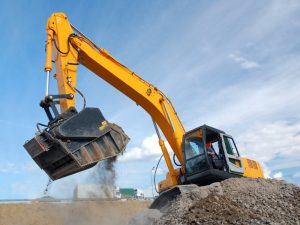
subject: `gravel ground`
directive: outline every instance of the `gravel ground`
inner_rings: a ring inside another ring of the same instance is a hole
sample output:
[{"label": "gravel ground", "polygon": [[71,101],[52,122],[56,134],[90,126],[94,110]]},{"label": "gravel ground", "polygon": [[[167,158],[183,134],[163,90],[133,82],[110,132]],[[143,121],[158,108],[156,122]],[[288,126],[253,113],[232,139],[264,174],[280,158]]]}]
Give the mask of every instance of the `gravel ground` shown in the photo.
[{"label": "gravel ground", "polygon": [[0,225],[125,225],[135,215],[140,213],[141,211],[149,206],[151,202],[147,201],[132,200],[122,201],[95,200],[93,201],[77,201],[68,203],[52,202],[41,202],[37,201],[26,203],[10,203],[0,204]]},{"label": "gravel ground", "polygon": [[300,225],[300,187],[282,181],[267,179],[232,178],[222,182],[203,187],[194,186],[191,191],[184,192],[166,209],[164,214],[152,224],[159,225],[166,225],[172,224],[176,225],[183,224],[203,224],[207,225],[222,224],[256,224],[285,225],[285,224]]}]

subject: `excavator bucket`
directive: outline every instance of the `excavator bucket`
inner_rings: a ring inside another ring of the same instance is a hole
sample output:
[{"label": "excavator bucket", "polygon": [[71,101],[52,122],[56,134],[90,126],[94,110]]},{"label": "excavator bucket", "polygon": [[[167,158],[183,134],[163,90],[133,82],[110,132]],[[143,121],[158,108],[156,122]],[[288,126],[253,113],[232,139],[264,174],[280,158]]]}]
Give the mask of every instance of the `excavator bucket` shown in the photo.
[{"label": "excavator bucket", "polygon": [[49,176],[53,180],[61,178],[78,172],[93,167],[99,161],[114,157],[123,152],[129,140],[128,136],[124,132],[121,127],[107,122],[98,108],[86,108],[78,113],[75,108],[71,108],[64,113],[59,115],[55,120],[51,121],[46,129],[37,133],[35,137],[25,143],[24,146],[27,151],[33,159]]}]

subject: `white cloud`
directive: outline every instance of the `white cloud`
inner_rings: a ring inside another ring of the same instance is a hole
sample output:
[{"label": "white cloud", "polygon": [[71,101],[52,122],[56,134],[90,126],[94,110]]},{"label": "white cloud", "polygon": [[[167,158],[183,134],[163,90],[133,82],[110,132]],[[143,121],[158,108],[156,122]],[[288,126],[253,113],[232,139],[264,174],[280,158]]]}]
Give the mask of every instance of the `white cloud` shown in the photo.
[{"label": "white cloud", "polygon": [[243,57],[239,56],[238,56],[235,54],[230,54],[228,57],[232,59],[236,62],[244,69],[251,69],[259,67],[259,64],[257,62],[253,61],[251,61]]},{"label": "white cloud", "polygon": [[[240,147],[241,152],[252,158],[256,159],[262,162],[269,162],[276,157],[286,158],[286,162],[289,163],[296,161],[300,162],[300,157],[296,157],[300,155],[300,122],[290,123],[283,121],[278,121],[273,123],[260,123],[252,126],[243,133],[236,138]],[[281,169],[285,167],[283,165],[281,168],[277,167],[276,169]]]},{"label": "white cloud", "polygon": [[[191,105],[200,105],[199,109],[187,111],[187,116],[190,118],[196,118],[197,113],[201,113],[201,118],[188,121],[191,124],[200,124],[204,122],[217,125],[222,128],[227,127],[243,130],[253,125],[253,123],[276,121],[279,119],[299,116],[300,104],[299,94],[300,82],[294,82],[299,80],[298,72],[300,68],[299,63],[300,57],[292,57],[289,59],[282,63],[271,70],[267,71],[253,79],[249,79],[243,82],[240,82],[225,86],[218,90],[212,95],[207,98],[205,102],[200,104],[198,99],[193,100]],[[205,108],[201,107],[202,104],[207,107]],[[207,110],[208,107],[212,110]]]},{"label": "white cloud", "polygon": [[273,173],[270,167],[265,164],[267,163],[261,162],[260,163],[261,165],[264,173],[264,177],[268,179],[283,179],[283,173],[279,171],[280,172]]},{"label": "white cloud", "polygon": [[[124,154],[118,158],[118,161],[122,162],[138,160],[151,160],[156,158],[162,155],[162,151],[160,147],[158,142],[158,138],[156,134],[152,134],[154,135],[145,138],[142,142],[141,146],[132,148],[133,149],[126,150]],[[171,149],[168,143],[169,142],[165,142],[166,148],[167,146],[168,151],[171,151]]]},{"label": "white cloud", "polygon": [[283,177],[283,173],[282,172],[278,172],[274,174],[273,177],[275,179],[282,179]]},{"label": "white cloud", "polygon": [[265,163],[261,162],[260,162],[264,173],[264,177],[267,178],[272,178],[271,175],[272,171],[270,169]]}]

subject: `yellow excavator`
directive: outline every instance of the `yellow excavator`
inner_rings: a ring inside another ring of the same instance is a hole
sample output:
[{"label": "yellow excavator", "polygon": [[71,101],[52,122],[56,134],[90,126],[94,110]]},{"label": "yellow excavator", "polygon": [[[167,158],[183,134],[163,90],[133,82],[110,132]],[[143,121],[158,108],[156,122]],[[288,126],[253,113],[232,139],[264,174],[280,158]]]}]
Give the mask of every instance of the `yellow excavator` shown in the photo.
[{"label": "yellow excavator", "polygon": [[[176,111],[169,99],[157,88],[120,63],[104,49],[98,47],[70,23],[65,13],[53,13],[47,21],[46,60],[45,66],[46,78],[46,89],[45,98],[41,101],[40,105],[45,111],[49,119],[49,124],[37,124],[38,131],[35,137],[25,143],[24,147],[37,164],[54,180],[67,176],[92,167],[99,161],[115,157],[124,151],[129,139],[121,127],[106,120],[98,108],[84,107],[80,112],[75,109],[75,94],[83,95],[76,87],[77,66],[82,65],[88,69],[134,101],[146,111],[151,117],[168,170],[166,178],[158,184],[158,192],[175,194],[174,188],[190,184],[205,185],[232,177],[243,177],[260,178],[264,176],[261,166],[257,161],[241,157],[233,137],[218,129],[205,125],[199,126],[189,132],[185,130]],[[49,81],[53,62],[57,68],[54,76],[57,81],[58,94],[54,95],[49,94]],[[169,144],[174,154],[173,160],[166,147],[160,132],[162,132]],[[60,110],[55,107],[58,103]]]}]

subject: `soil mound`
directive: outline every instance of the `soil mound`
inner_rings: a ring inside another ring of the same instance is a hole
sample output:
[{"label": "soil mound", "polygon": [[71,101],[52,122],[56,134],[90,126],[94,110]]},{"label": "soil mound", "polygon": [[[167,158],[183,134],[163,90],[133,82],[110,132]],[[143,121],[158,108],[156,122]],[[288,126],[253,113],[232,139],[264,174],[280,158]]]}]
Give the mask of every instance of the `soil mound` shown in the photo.
[{"label": "soil mound", "polygon": [[206,225],[219,224],[262,224],[283,225],[287,224],[300,225],[300,187],[282,181],[265,179],[232,178],[219,183],[215,183],[208,186],[191,188],[192,191],[184,192],[175,199],[165,211],[158,221],[157,219],[152,223],[156,225],[202,224]]}]

